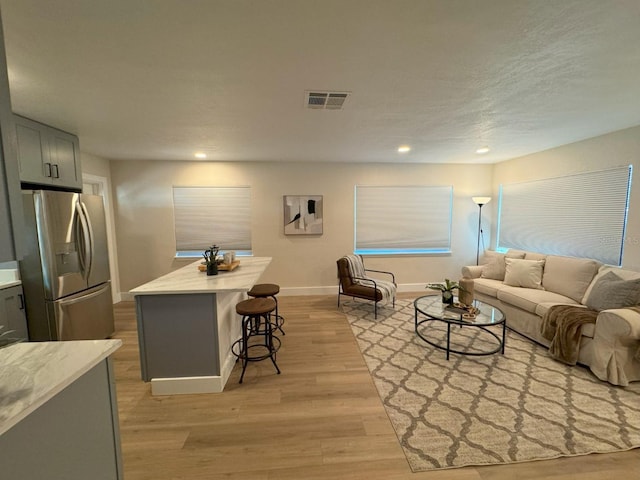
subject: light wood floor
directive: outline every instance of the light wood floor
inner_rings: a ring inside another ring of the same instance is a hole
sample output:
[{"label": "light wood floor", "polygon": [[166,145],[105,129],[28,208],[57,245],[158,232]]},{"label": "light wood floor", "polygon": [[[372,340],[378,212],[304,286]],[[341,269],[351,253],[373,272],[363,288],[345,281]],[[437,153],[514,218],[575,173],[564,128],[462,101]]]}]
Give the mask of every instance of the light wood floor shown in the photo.
[{"label": "light wood floor", "polygon": [[346,320],[337,310],[335,296],[281,297],[279,310],[286,318],[285,331],[278,361],[283,374],[277,376],[270,361],[249,364],[243,385],[238,385],[239,369],[237,365],[222,394],[151,397],[149,385],[140,381],[140,374],[134,304],[128,301],[115,305],[117,337],[124,341],[124,346],[114,355],[125,480],[219,480],[382,479],[386,480],[409,479],[465,479],[571,479],[590,480],[640,478],[640,449],[614,454],[601,454],[519,464],[412,473],[406,461]]}]

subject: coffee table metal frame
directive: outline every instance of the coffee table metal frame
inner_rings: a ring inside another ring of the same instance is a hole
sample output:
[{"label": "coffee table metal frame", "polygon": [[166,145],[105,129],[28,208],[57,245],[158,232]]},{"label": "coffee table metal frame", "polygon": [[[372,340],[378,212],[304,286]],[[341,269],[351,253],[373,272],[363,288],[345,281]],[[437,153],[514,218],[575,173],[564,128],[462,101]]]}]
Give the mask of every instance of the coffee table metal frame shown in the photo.
[{"label": "coffee table metal frame", "polygon": [[[485,356],[499,352],[504,355],[506,332],[506,317],[500,309],[489,304],[475,300],[473,305],[481,311],[473,320],[462,319],[462,314],[446,310],[439,295],[432,295],[419,296],[414,302],[415,324],[415,332],[423,341],[436,348],[446,351],[446,359],[449,360],[450,353],[474,356]],[[498,342],[497,347],[489,351],[483,351],[473,352],[451,349],[451,328],[453,324],[461,327],[471,327],[478,328],[488,333]],[[419,330],[419,326],[434,321],[439,321],[447,324],[447,333],[446,346],[438,344],[424,336]],[[501,337],[487,327],[502,325],[502,333]],[[423,314],[426,318],[419,320],[419,314]]]}]

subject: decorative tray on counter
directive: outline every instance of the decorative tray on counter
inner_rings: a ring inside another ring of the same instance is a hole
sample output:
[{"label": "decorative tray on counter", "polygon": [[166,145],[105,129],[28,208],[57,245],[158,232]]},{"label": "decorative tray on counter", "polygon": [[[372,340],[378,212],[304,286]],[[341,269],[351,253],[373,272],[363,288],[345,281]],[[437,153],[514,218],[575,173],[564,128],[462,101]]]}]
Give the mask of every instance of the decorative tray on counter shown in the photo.
[{"label": "decorative tray on counter", "polygon": [[462,315],[466,318],[473,318],[480,312],[479,309],[471,305],[466,305],[457,302],[449,306],[445,307],[446,310],[450,312],[458,313]]},{"label": "decorative tray on counter", "polygon": [[[229,264],[218,264],[217,269],[218,267],[218,271],[232,271],[239,266],[240,262],[240,260],[236,260]],[[202,264],[198,265],[198,270],[201,272],[206,272],[206,264]]]}]

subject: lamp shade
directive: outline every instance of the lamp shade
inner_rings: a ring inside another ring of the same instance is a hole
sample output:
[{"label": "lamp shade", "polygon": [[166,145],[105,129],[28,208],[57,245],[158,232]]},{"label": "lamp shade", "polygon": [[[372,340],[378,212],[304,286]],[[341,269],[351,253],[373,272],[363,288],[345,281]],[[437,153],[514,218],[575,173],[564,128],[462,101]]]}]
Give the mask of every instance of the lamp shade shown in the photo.
[{"label": "lamp shade", "polygon": [[476,204],[481,206],[486,204],[490,202],[491,198],[492,197],[477,196],[472,197],[472,199]]}]

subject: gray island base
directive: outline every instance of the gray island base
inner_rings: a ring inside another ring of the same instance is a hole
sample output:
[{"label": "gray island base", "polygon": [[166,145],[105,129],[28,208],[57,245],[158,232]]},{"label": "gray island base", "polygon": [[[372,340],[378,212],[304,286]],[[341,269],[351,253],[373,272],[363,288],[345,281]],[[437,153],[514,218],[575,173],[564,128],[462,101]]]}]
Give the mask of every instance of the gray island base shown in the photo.
[{"label": "gray island base", "polygon": [[234,366],[236,358],[231,351],[231,346],[241,335],[241,323],[235,311],[235,304],[247,298],[247,293],[259,279],[271,261],[270,257],[242,257],[239,268],[210,277],[197,269],[200,260],[136,288],[130,292],[135,295],[142,378],[145,382],[151,382],[152,395],[166,395],[222,392]]}]

